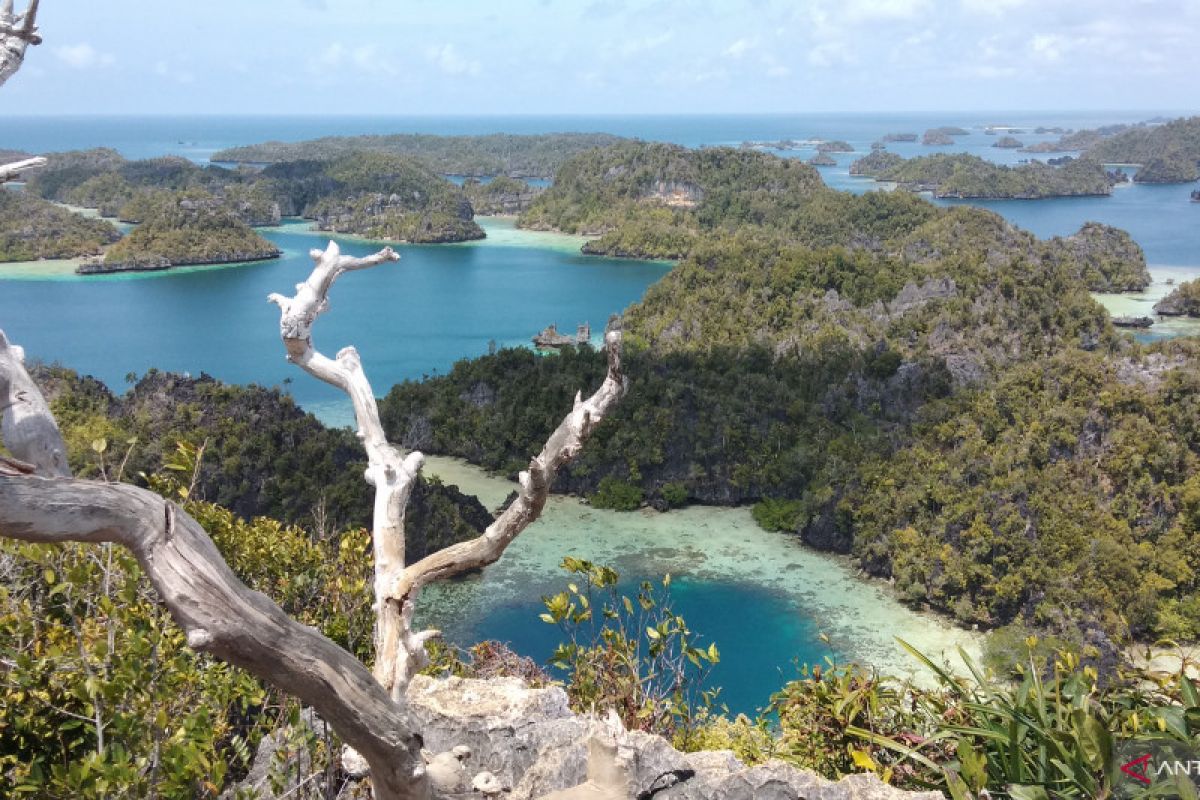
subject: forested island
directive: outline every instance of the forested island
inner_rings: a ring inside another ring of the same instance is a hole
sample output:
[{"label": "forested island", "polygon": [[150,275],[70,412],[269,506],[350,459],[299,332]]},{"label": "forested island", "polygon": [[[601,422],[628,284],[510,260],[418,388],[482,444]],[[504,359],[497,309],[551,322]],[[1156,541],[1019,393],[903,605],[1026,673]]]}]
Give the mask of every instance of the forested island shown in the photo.
[{"label": "forested island", "polygon": [[281,253],[277,247],[254,231],[237,212],[239,204],[224,197],[217,197],[200,190],[178,191],[162,190],[140,194],[124,207],[122,217],[135,219],[139,224],[127,235],[107,249],[102,261],[86,262],[76,270],[83,275],[133,271],[154,271],[179,266],[236,263],[277,258]]},{"label": "forested island", "polygon": [[1137,164],[1140,168],[1132,180],[1141,183],[1175,183],[1196,181],[1200,175],[1200,117],[1188,117],[1155,124],[1115,125],[1080,131],[1062,137],[1056,142],[1041,143],[1025,149],[1030,152],[1056,152],[1083,151],[1088,158],[1107,164]]},{"label": "forested island", "polygon": [[268,164],[292,161],[326,161],[366,152],[413,157],[437,174],[477,177],[551,178],[565,160],[581,152],[621,141],[621,137],[602,133],[565,133],[518,135],[497,133],[479,136],[451,136],[412,134],[330,137],[300,142],[271,142],[225,149],[214,154],[210,160],[220,163]]},{"label": "forested island", "polygon": [[523,180],[501,176],[484,183],[472,177],[463,183],[462,190],[471,204],[476,214],[488,216],[512,216],[527,210],[542,189],[532,186]]},{"label": "forested island", "polygon": [[1077,196],[1102,196],[1111,194],[1114,177],[1109,175],[1100,163],[1089,159],[1072,159],[1060,167],[1035,161],[1015,166],[999,165],[976,156],[967,154],[941,154],[905,159],[885,151],[878,151],[850,165],[851,174],[872,177],[880,181],[894,182],[903,188],[913,191],[928,191],[938,198],[996,198],[1029,199]]},{"label": "forested island", "polygon": [[[88,271],[110,271],[114,268],[162,268],[181,264],[226,263],[271,257],[273,249],[245,227],[277,225],[283,216],[299,216],[312,220],[317,228],[396,242],[454,242],[482,238],[485,233],[473,222],[474,210],[463,189],[448,181],[414,158],[375,151],[358,152],[324,161],[284,162],[260,170],[201,166],[178,157],[132,161],[107,148],[56,154],[28,183],[24,191],[50,200],[96,209],[102,214],[142,225],[104,262],[108,268],[88,264]],[[174,204],[177,210],[165,225],[160,212]],[[531,192],[510,202],[523,209]],[[139,233],[153,215],[159,218],[147,232]]]},{"label": "forested island", "polygon": [[0,262],[14,262],[47,259],[65,259],[99,254],[103,247],[120,239],[120,232],[108,221],[87,218],[22,191],[12,191],[0,186]]},{"label": "forested island", "polygon": [[1154,305],[1153,310],[1158,314],[1166,316],[1177,316],[1200,317],[1200,279],[1181,283],[1164,298]]}]

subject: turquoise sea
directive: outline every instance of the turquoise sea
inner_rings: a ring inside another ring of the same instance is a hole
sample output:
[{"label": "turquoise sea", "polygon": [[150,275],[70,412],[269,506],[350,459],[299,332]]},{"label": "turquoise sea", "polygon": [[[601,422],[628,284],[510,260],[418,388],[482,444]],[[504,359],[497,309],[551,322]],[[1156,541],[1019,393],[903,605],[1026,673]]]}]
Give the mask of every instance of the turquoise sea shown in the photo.
[{"label": "turquoise sea", "polygon": [[[956,643],[975,649],[977,638],[904,610],[877,585],[864,586],[846,565],[805,549],[792,537],[760,531],[744,509],[624,514],[596,511],[571,498],[556,498],[543,520],[516,542],[506,558],[480,575],[428,593],[425,613],[455,640],[467,643],[483,636],[511,640],[518,649],[545,658],[558,634],[536,620],[541,596],[565,583],[555,566],[566,553],[614,563],[631,582],[674,571],[681,610],[728,655],[716,674],[732,711],[752,711],[792,673],[792,660],[816,661],[832,653],[892,668],[903,666],[891,635],[918,640],[930,651]],[[325,242],[298,220],[264,231],[286,254],[277,261],[150,274],[78,278],[71,263],[0,264],[0,326],[34,358],[56,362],[96,376],[121,392],[127,374],[160,369],[213,375],[229,382],[286,386],[301,404],[333,424],[348,422],[345,398],[286,364],[277,332],[278,311],[265,300],[269,292],[287,292],[310,271],[308,250]],[[330,354],[350,343],[359,348],[376,392],[383,395],[394,382],[445,372],[456,360],[482,354],[494,345],[522,345],[550,321],[567,328],[586,320],[599,332],[608,316],[635,302],[670,265],[581,256],[577,237],[519,231],[507,220],[483,219],[488,239],[468,244],[398,247],[402,261],[344,278],[334,290],[331,310],[316,326],[316,345]],[[322,135],[402,132],[451,133],[601,131],[698,147],[780,139],[845,138],[857,151],[820,170],[828,184],[857,193],[882,187],[848,175],[848,166],[884,134],[955,124],[971,131],[945,151],[967,151],[1008,164],[1027,156],[992,147],[987,125],[1086,127],[1187,113],[1151,110],[1135,112],[843,115],[668,117],[302,117],[0,118],[0,147],[41,152],[112,145],[130,158],[177,154],[203,162],[221,147],[275,139],[298,140]],[[1176,281],[1200,275],[1200,204],[1187,202],[1192,186],[1128,186],[1108,197],[981,203],[1040,236],[1067,235],[1090,219],[1128,229],[1146,251],[1156,285],[1144,294],[1101,298],[1110,308],[1143,312]],[[435,459],[430,469],[465,487],[502,499],[510,487],[460,464]],[[379,244],[339,236],[344,251],[357,254],[375,251]],[[894,144],[891,149],[907,156],[934,151],[917,144]],[[1196,332],[1184,322],[1152,335]],[[814,150],[781,151],[784,157],[811,158]],[[1017,134],[1028,143],[1055,137]]]}]

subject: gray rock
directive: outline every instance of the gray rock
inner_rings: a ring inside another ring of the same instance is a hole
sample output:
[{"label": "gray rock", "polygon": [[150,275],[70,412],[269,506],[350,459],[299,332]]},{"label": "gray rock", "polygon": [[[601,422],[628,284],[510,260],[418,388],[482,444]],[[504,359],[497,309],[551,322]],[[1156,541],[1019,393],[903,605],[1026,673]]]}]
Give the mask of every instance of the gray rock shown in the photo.
[{"label": "gray rock", "polygon": [[[410,687],[408,697],[411,715],[432,751],[447,751],[464,744],[472,749],[468,772],[489,772],[512,792],[502,795],[513,800],[530,800],[577,787],[584,790],[568,796],[590,797],[589,772],[589,751],[593,736],[616,743],[616,756],[634,794],[655,787],[667,787],[653,794],[656,800],[876,800],[945,800],[939,792],[906,792],[886,785],[872,774],[854,775],[833,782],[779,760],[748,768],[727,750],[682,754],[660,736],[620,730],[619,722],[574,714],[561,687],[530,688],[518,679],[507,678],[484,681],[458,678],[438,679],[418,675]],[[444,794],[443,798],[472,795]]]}]

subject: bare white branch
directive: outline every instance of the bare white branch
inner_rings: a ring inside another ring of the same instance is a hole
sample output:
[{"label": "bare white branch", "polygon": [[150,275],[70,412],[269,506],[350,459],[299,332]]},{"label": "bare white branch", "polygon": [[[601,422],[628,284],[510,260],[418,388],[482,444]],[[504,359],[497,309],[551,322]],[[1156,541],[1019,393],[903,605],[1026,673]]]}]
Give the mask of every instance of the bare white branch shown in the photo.
[{"label": "bare white branch", "polygon": [[423,640],[413,640],[401,605],[389,600],[387,590],[399,578],[404,566],[404,516],[408,498],[425,458],[417,451],[407,455],[388,443],[381,423],[375,396],[354,347],[345,347],[331,360],[312,347],[312,328],[318,316],[329,308],[329,290],[343,273],[400,259],[390,247],[362,259],[342,255],[336,242],[330,241],[326,249],[310,251],[316,266],[307,280],[296,285],[296,293],[291,299],[275,293],[267,298],[281,308],[280,331],[289,360],[316,378],[344,390],[353,404],[359,437],[369,457],[365,478],[375,489],[372,529],[375,577],[376,629],[375,634],[376,678],[398,701],[404,689],[407,670],[398,668],[424,656]]},{"label": "bare white branch", "polygon": [[0,6],[0,85],[4,84],[22,65],[27,47],[41,43],[41,38],[37,31],[36,18],[39,0],[30,0],[25,14],[15,15],[12,0],[5,0]]},{"label": "bare white branch", "polygon": [[24,354],[22,348],[8,342],[4,332],[0,329],[0,437],[11,454],[21,461],[26,462],[39,474],[51,477],[70,476],[66,447],[58,427],[45,399],[24,368]]},{"label": "bare white branch", "polygon": [[625,392],[625,381],[621,364],[621,331],[611,323],[605,338],[609,372],[602,384],[586,401],[577,393],[573,409],[550,436],[540,454],[532,459],[528,470],[520,473],[518,497],[478,538],[449,546],[428,556],[405,569],[399,580],[390,590],[390,596],[406,605],[420,588],[434,581],[447,578],[494,563],[513,540],[541,514],[558,471],[575,458],[594,429],[614,408]]},{"label": "bare white branch", "polygon": [[19,179],[22,173],[30,169],[41,167],[46,165],[47,161],[44,157],[34,157],[32,158],[6,164],[0,166],[0,183]]}]

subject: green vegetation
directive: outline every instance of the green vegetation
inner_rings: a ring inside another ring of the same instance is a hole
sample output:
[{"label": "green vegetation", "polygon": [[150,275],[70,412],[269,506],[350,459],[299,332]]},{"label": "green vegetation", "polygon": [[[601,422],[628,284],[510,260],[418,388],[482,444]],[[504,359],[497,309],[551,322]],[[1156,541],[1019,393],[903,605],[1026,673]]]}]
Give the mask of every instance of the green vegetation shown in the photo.
[{"label": "green vegetation", "polygon": [[1200,317],[1200,279],[1180,283],[1169,295],[1154,306],[1154,311],[1159,314],[1171,316],[1179,316]]},{"label": "green vegetation", "polygon": [[130,234],[107,250],[102,265],[85,265],[80,272],[112,272],[132,270],[150,270],[190,264],[212,264],[259,260],[280,256],[278,248],[255,232],[222,200],[201,191],[184,192],[159,191],[142,193],[125,205],[121,216],[138,218],[141,223]]},{"label": "green vegetation", "polygon": [[[123,463],[125,479],[139,483],[141,474],[153,474],[159,465],[178,461],[177,442],[202,452],[190,497],[220,505],[244,520],[264,516],[290,524],[312,525],[320,534],[370,523],[373,493],[361,478],[366,456],[350,430],[325,428],[278,389],[226,385],[207,376],[192,378],[156,371],[134,380],[127,394],[117,397],[102,383],[60,367],[38,366],[31,373],[47,397],[68,443],[72,467],[79,477],[111,478]],[[408,512],[409,552],[426,552],[448,542],[471,538],[490,522],[490,514],[476,501],[467,499],[453,487],[423,481],[415,491]],[[104,442],[99,454],[93,445]]]},{"label": "green vegetation", "polygon": [[1173,120],[1161,125],[1140,125],[1097,140],[1087,151],[1088,157],[1107,163],[1126,163],[1139,164],[1143,168],[1133,177],[1136,182],[1164,183],[1193,181],[1200,177],[1198,166],[1200,159],[1200,116]]},{"label": "green vegetation", "polygon": [[42,259],[71,258],[99,253],[102,247],[117,240],[121,236],[115,227],[106,221],[86,218],[22,191],[12,191],[0,188],[0,262],[23,261]]},{"label": "green vegetation", "polygon": [[566,591],[544,598],[543,622],[558,626],[565,637],[550,659],[551,666],[569,673],[568,694],[574,709],[584,713],[596,708],[614,709],[627,729],[656,732],[687,748],[695,728],[716,700],[718,692],[703,687],[709,671],[720,657],[716,643],[699,646],[701,639],[671,607],[669,574],[657,586],[643,581],[634,595],[622,595],[618,588],[619,575],[615,570],[566,556],[561,565],[580,585],[572,581]]},{"label": "green vegetation", "polygon": [[518,221],[522,227],[602,235],[586,245],[586,252],[652,258],[677,258],[686,254],[703,235],[753,228],[769,239],[782,237],[822,245],[866,244],[885,238],[914,220],[925,220],[937,212],[931,206],[907,196],[875,193],[859,197],[827,189],[815,169],[794,159],[784,159],[748,149],[710,148],[695,151],[667,144],[631,143],[581,155],[564,165],[553,186],[539,196]]},{"label": "green vegetation", "polygon": [[874,150],[871,154],[856,160],[850,165],[849,170],[850,174],[878,178],[883,173],[899,167],[905,163],[905,159],[899,155],[883,150]]},{"label": "green vegetation", "polygon": [[525,211],[541,191],[522,180],[502,176],[485,183],[473,178],[468,179],[463,186],[463,192],[472,205],[476,214],[489,216],[502,215],[514,215]]},{"label": "green vegetation", "polygon": [[[1145,552],[1176,558],[1199,540],[1183,520],[1179,499],[1200,466],[1186,407],[1174,407],[1200,369],[1192,350],[1177,344],[1168,356],[1148,354],[1117,335],[1088,291],[1141,288],[1148,282],[1144,256],[1126,233],[1091,223],[1071,237],[1040,241],[994,214],[965,206],[939,210],[908,193],[872,193],[856,198],[811,184],[809,168],[745,150],[686,152],[660,145],[627,145],[572,161],[526,217],[575,228],[614,223],[607,237],[626,237],[653,223],[658,232],[689,232],[684,260],[625,315],[626,365],[632,392],[555,485],[614,507],[670,507],[665,487],[707,504],[754,503],[762,525],[796,532],[814,546],[853,554],[869,573],[894,580],[909,602],[937,607],[967,623],[996,626],[1019,620],[1063,634],[1084,628],[1106,637],[1196,636],[1197,586],[1187,571],[1171,570]],[[444,377],[396,386],[382,404],[385,425],[397,439],[409,430],[433,428],[427,448],[510,474],[556,423],[561,403],[579,386],[595,386],[604,374],[604,358],[585,347],[542,358],[511,350],[458,364]],[[492,401],[480,407],[467,401],[481,385]],[[693,198],[693,206],[666,206],[662,196]],[[1131,581],[1130,568],[1153,578]]]},{"label": "green vegetation", "polygon": [[551,178],[567,159],[584,151],[612,145],[623,140],[619,137],[600,133],[555,133],[530,135],[494,134],[479,136],[444,136],[409,134],[345,137],[330,137],[294,143],[273,142],[227,149],[214,154],[212,160],[218,162],[263,163],[331,160],[354,154],[369,152],[413,157],[437,174],[484,177],[497,176]]},{"label": "green vegetation", "polygon": [[319,230],[358,234],[381,240],[417,242],[449,242],[483,238],[485,234],[473,220],[473,209],[459,188],[439,177],[412,158],[372,152],[347,156],[319,166],[321,176],[338,188],[304,208],[304,215],[316,219]]},{"label": "green vegetation", "polygon": [[[22,545],[4,538],[0,544],[0,781],[3,796],[96,798],[156,796],[214,798],[245,773],[261,736],[298,718],[298,703],[241,671],[187,648],[183,632],[174,624],[130,553],[114,545]],[[234,571],[252,587],[268,594],[296,619],[314,626],[361,658],[369,654],[372,636],[370,539],[364,530],[312,532],[264,518],[247,522],[218,506],[195,499],[191,484],[197,450],[184,447],[164,470],[148,477],[150,487],[176,500],[206,528]],[[72,448],[72,459],[117,480],[119,473],[99,446],[89,449],[90,457]]]},{"label": "green vegetation", "polygon": [[130,265],[123,268],[162,268],[169,264],[216,263],[271,257],[268,248],[244,226],[276,226],[284,215],[314,219],[322,229],[397,241],[440,242],[482,238],[484,232],[472,221],[473,208],[461,189],[432,172],[421,160],[375,151],[352,152],[326,161],[300,161],[273,165],[263,170],[202,167],[177,157],[128,162],[114,151],[104,149],[57,154],[26,188],[44,198],[85,206],[127,221],[153,224],[156,230],[140,234],[106,263]]},{"label": "green vegetation", "polygon": [[[781,759],[833,779],[867,770],[901,789],[936,789],[957,800],[986,796],[1025,800],[1110,798],[1131,780],[1118,769],[1130,754],[1200,745],[1200,689],[1182,670],[1164,673],[1100,663],[1102,655],[1094,646],[1065,647],[1030,636],[1014,644],[999,676],[975,663],[963,652],[958,669],[936,662],[901,642],[934,684],[919,685],[851,664],[799,664],[799,677],[783,686],[760,717],[730,719],[713,712],[720,690],[703,687],[709,667],[720,658],[716,644],[696,646],[700,638],[671,608],[669,575],[659,586],[643,583],[635,598],[618,594],[616,571],[568,557],[563,564],[575,581],[565,591],[546,599],[542,620],[562,627],[566,640],[556,651],[551,664],[568,672],[567,691],[576,709],[613,708],[628,727],[668,735],[679,748],[730,750],[749,764]],[[1158,796],[1188,796],[1189,777],[1156,778]]]},{"label": "green vegetation", "polygon": [[593,507],[623,511],[633,511],[640,507],[644,499],[644,493],[641,487],[612,476],[607,476],[600,481],[596,491],[589,499]]},{"label": "green vegetation", "polygon": [[1035,161],[1013,167],[995,164],[976,156],[965,154],[941,154],[905,160],[891,154],[874,153],[851,166],[852,174],[868,175],[882,181],[891,181],[913,191],[931,191],[936,197],[1033,199],[1050,197],[1107,195],[1111,193],[1111,182],[1100,163],[1085,159],[1075,159],[1060,167],[1054,167]]}]

